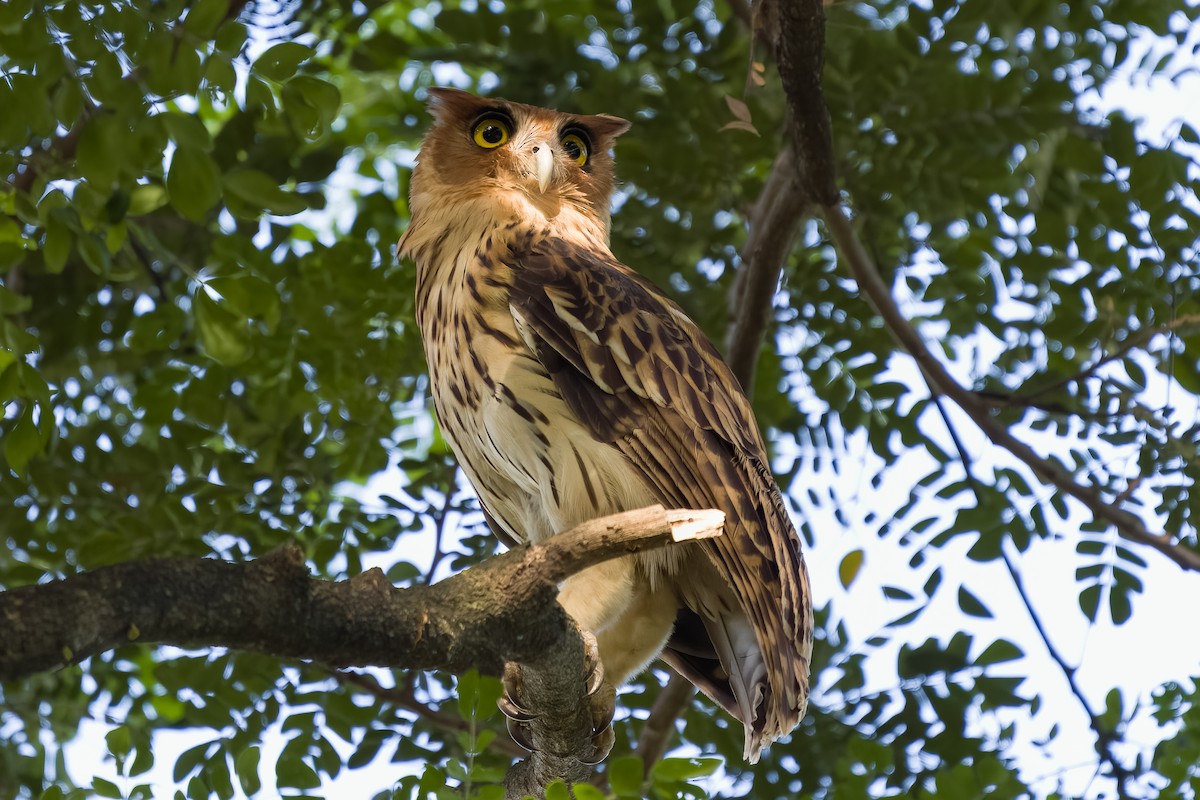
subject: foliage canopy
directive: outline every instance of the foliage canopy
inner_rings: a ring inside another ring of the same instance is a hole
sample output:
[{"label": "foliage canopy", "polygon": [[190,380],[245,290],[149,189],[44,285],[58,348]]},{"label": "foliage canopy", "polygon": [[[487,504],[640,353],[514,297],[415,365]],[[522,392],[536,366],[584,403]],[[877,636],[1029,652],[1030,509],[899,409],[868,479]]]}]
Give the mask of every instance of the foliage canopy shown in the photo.
[{"label": "foliage canopy", "polygon": [[[0,6],[0,432],[1,588],[167,553],[243,560],[298,540],[317,574],[338,578],[381,564],[395,583],[424,581],[486,558],[495,546],[430,417],[413,304],[413,268],[392,256],[406,219],[407,171],[424,125],[423,88],[447,82],[540,105],[622,115],[635,123],[616,149],[620,185],[612,250],[665,288],[720,342],[752,208],[785,141],[786,104],[761,42],[755,49],[744,2],[377,2],[244,3],[225,0],[10,1]],[[883,0],[829,4],[825,77],[839,180],[863,244],[935,353],[997,420],[1106,502],[1127,509],[1196,560],[1197,399],[1200,392],[1197,129],[1182,121],[1160,142],[1120,110],[1101,112],[1098,94],[1117,78],[1182,80],[1198,7],[1168,0],[1093,0],[1077,3]],[[1069,546],[1077,583],[1056,587],[1057,614],[1134,627],[1147,575],[1180,572],[1181,565],[1119,534],[940,404],[841,264],[824,225],[810,219],[785,264],[755,382],[755,405],[815,560],[820,609],[812,712],[792,738],[751,769],[740,763],[741,729],[701,700],[686,712],[682,754],[724,757],[723,796],[810,797],[1092,795],[1195,797],[1200,784],[1200,685],[1188,674],[1151,692],[1112,673],[1106,702],[1079,690],[1050,633],[1037,636],[1012,591],[996,606],[995,577],[1027,598],[1019,565]],[[3,684],[0,712],[0,796],[139,796],[155,730],[195,727],[198,744],[177,756],[171,773],[195,797],[254,794],[265,775],[284,792],[304,793],[383,754],[377,784],[398,796],[491,796],[508,760],[490,679],[392,673],[357,679],[252,653],[157,650],[134,645],[49,674]],[[619,796],[705,794],[689,782],[716,768],[705,758],[660,761],[645,788],[631,752],[663,678],[651,671],[625,691],[607,790]],[[108,720],[115,771],[102,778],[67,771],[61,751],[85,717]],[[1097,743],[1086,769],[1041,775],[1022,765],[1034,739],[1070,735]],[[890,621],[872,635],[855,625],[857,605],[885,603]],[[279,721],[288,740],[274,764],[261,760],[264,731]],[[995,635],[994,615],[1020,620],[1030,636]],[[429,765],[403,781],[386,759]],[[1125,738],[1133,721],[1151,728],[1146,747]],[[930,625],[924,611],[950,604],[959,611]],[[861,505],[843,501],[885,485],[889,490]],[[873,553],[897,562],[871,571]]]}]

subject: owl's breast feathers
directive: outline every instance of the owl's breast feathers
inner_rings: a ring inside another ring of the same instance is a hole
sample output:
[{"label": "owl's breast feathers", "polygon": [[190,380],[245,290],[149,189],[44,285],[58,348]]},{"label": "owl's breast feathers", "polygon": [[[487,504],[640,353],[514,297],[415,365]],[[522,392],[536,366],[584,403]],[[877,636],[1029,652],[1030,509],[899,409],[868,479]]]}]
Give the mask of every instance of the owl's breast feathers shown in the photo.
[{"label": "owl's breast feathers", "polygon": [[[503,493],[529,494],[520,477],[537,472],[519,465],[490,463],[498,452],[466,454],[469,423],[453,407],[479,402],[481,393],[498,392],[497,370],[534,371],[513,398],[531,414],[547,407],[535,394],[552,395],[564,421],[561,429],[531,426],[549,441],[585,430],[594,449],[576,448],[593,459],[596,453],[614,456],[651,497],[669,507],[722,509],[728,517],[725,536],[701,544],[714,574],[723,577],[754,632],[760,667],[732,685],[729,676],[745,656],[744,647],[711,642],[714,599],[704,597],[703,586],[680,586],[680,598],[693,614],[681,617],[664,657],[746,725],[746,755],[755,760],[762,747],[795,728],[806,707],[813,624],[808,578],[796,533],[771,473],[750,405],[728,367],[698,327],[656,287],[614,259],[604,244],[587,244],[515,224],[494,228],[465,248],[432,241],[413,254],[418,263],[418,311],[434,381],[443,428],[462,428],[451,437],[489,512],[510,535],[516,532]],[[606,464],[579,464],[582,471],[604,472]],[[518,461],[520,448],[506,441],[505,453]]]}]

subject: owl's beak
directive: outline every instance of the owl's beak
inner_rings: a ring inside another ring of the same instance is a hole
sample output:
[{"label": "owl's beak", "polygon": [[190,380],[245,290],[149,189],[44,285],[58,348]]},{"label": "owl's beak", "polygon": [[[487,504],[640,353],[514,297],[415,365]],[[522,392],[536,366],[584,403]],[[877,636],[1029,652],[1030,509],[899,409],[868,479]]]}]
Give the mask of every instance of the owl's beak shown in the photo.
[{"label": "owl's beak", "polygon": [[535,144],[533,148],[535,172],[540,192],[544,193],[549,185],[553,176],[554,162],[553,149],[548,142],[542,141]]}]

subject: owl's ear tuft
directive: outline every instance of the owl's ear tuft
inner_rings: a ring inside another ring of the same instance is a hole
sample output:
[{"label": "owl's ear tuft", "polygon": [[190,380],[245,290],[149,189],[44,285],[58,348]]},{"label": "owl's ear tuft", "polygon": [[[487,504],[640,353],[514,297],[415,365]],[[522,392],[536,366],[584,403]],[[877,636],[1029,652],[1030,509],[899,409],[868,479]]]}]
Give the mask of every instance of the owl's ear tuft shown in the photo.
[{"label": "owl's ear tuft", "polygon": [[427,109],[432,116],[439,122],[448,122],[472,117],[480,112],[483,108],[491,106],[493,102],[462,90],[451,87],[431,87],[427,90],[429,99]]},{"label": "owl's ear tuft", "polygon": [[606,114],[588,116],[583,120],[590,131],[598,138],[608,141],[615,139],[630,129],[632,123],[622,118]]}]

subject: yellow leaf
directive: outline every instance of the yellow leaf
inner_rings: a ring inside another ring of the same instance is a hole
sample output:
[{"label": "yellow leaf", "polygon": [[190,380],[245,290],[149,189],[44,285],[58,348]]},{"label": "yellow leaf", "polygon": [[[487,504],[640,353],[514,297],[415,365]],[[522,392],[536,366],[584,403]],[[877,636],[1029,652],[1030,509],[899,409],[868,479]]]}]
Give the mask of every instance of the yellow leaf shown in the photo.
[{"label": "yellow leaf", "polygon": [[855,579],[863,564],[864,560],[864,551],[860,548],[847,554],[840,563],[838,572],[840,581],[843,587],[848,589]]}]

